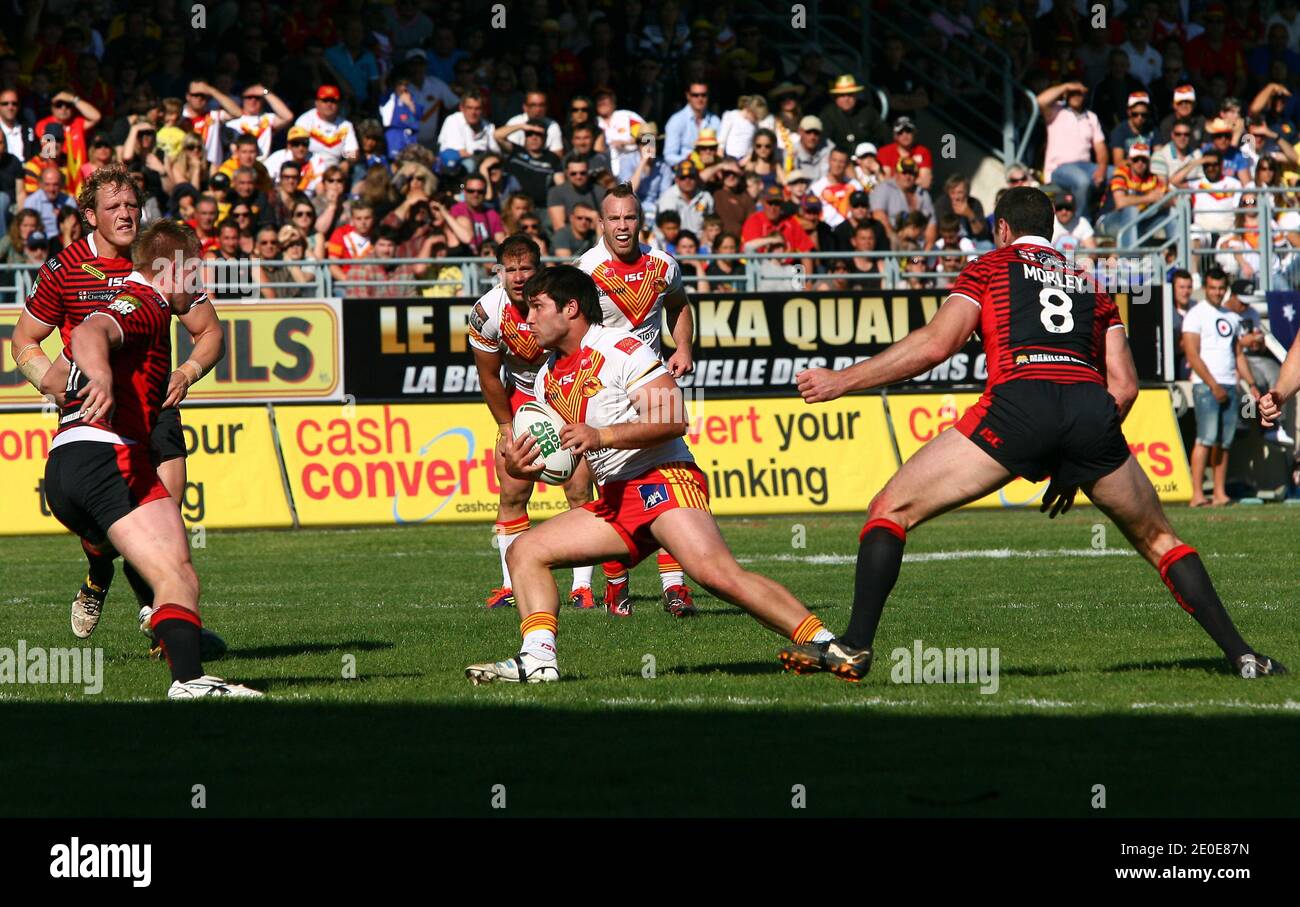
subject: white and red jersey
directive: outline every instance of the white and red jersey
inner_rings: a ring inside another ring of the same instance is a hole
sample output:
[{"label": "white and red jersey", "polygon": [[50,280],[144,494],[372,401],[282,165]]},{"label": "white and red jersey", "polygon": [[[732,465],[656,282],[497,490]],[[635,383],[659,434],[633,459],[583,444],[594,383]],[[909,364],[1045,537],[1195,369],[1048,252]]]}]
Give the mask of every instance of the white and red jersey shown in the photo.
[{"label": "white and red jersey", "polygon": [[310,138],[309,149],[313,157],[324,167],[339,164],[346,155],[355,154],[360,147],[351,121],[340,119],[332,123],[324,120],[312,109],[299,116],[295,124],[307,130]]},{"label": "white and red jersey", "polygon": [[630,264],[616,258],[603,239],[580,257],[577,266],[592,277],[598,288],[605,326],[631,331],[657,355],[662,355],[661,332],[665,297],[683,288],[680,268],[675,259],[666,252],[643,245],[639,246],[639,257]]},{"label": "white and red jersey", "polygon": [[534,396],[537,373],[546,356],[526,322],[526,315],[520,313],[511,301],[504,287],[497,286],[479,298],[470,313],[469,326],[469,342],[472,347],[490,353],[501,353],[506,385],[530,397]]},{"label": "white and red jersey", "polygon": [[213,167],[219,166],[225,158],[221,132],[223,121],[229,116],[220,109],[195,114],[186,104],[182,115],[191,121],[192,129],[202,140],[205,157]]},{"label": "white and red jersey", "polygon": [[[570,424],[584,423],[598,429],[636,421],[639,417],[632,402],[633,392],[669,372],[654,351],[630,332],[602,325],[591,325],[583,338],[579,349],[563,359],[554,353],[548,355],[538,373],[534,393]],[[594,479],[599,485],[614,480],[631,480],[662,464],[694,462],[683,438],[677,437],[660,444],[640,449],[599,449],[585,454]]]},{"label": "white and red jersey", "polygon": [[357,231],[353,225],[347,224],[335,229],[327,241],[327,253],[329,258],[361,258],[366,256],[371,248],[371,240]]},{"label": "white and red jersey", "polygon": [[616,176],[621,173],[625,162],[631,162],[634,166],[639,154],[637,147],[637,140],[645,120],[633,110],[617,109],[607,118],[597,117],[597,125],[604,133],[611,163],[612,171]]},{"label": "white and red jersey", "polygon": [[257,139],[259,150],[258,158],[263,161],[271,152],[271,147],[273,127],[276,117],[273,113],[264,113],[256,116],[248,115],[233,118],[226,122],[225,126],[234,132],[236,136],[244,134],[251,135]]},{"label": "white and red jersey", "polygon": [[308,151],[308,156],[301,162],[296,161],[289,150],[285,148],[273,152],[264,160],[264,165],[274,184],[278,184],[280,169],[286,163],[297,163],[300,169],[300,176],[296,189],[314,195],[318,189],[326,167]]},{"label": "white and red jersey", "polygon": [[822,219],[830,227],[835,228],[849,216],[849,201],[853,193],[864,189],[855,178],[844,182],[831,183],[829,176],[825,176],[812,183],[809,188],[809,193],[820,200],[823,206]]},{"label": "white and red jersey", "polygon": [[1217,181],[1210,181],[1203,176],[1197,180],[1188,183],[1188,187],[1197,190],[1192,197],[1194,212],[1193,222],[1195,226],[1214,232],[1222,232],[1233,229],[1235,219],[1234,209],[1238,207],[1239,194],[1243,186],[1237,178],[1230,176],[1224,176]]}]

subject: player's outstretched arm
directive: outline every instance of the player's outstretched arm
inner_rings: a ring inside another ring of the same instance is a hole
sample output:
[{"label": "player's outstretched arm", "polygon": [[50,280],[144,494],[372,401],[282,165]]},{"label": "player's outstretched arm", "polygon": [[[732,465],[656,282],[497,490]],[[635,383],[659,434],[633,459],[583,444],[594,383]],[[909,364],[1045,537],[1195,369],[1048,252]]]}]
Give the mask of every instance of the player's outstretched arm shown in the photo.
[{"label": "player's outstretched arm", "polygon": [[74,362],[88,381],[80,394],[83,402],[81,413],[83,421],[89,423],[111,411],[113,404],[113,386],[110,362],[110,351],[122,345],[124,338],[122,329],[112,317],[96,312],[87,318],[71,332],[69,344]]},{"label": "player's outstretched arm", "polygon": [[827,402],[854,391],[876,388],[908,379],[934,368],[961,349],[978,326],[980,311],[969,299],[949,296],[931,321],[923,327],[911,333],[876,356],[842,370],[833,370],[821,368],[805,370],[796,376],[796,383],[806,403]]},{"label": "player's outstretched arm", "polygon": [[51,326],[39,321],[24,310],[14,327],[11,339],[11,353],[18,371],[39,391],[42,387],[42,380],[51,367],[51,363],[39,344],[54,330]]},{"label": "player's outstretched arm", "polygon": [[691,373],[693,369],[693,356],[692,345],[694,338],[693,312],[684,289],[679,289],[665,297],[664,303],[670,332],[676,348],[666,364],[668,371],[674,378]]},{"label": "player's outstretched arm", "polygon": [[1112,329],[1107,332],[1106,341],[1106,350],[1107,388],[1114,399],[1122,422],[1127,416],[1138,396],[1138,381],[1136,368],[1125,332],[1121,329]]},{"label": "player's outstretched arm", "polygon": [[512,426],[513,422],[508,393],[500,377],[502,358],[500,352],[490,352],[471,346],[478,374],[479,384],[485,401],[503,437],[508,441],[512,436]]},{"label": "player's outstretched arm", "polygon": [[195,342],[190,356],[169,378],[168,392],[163,407],[176,407],[186,396],[189,386],[195,383],[224,357],[226,350],[224,332],[213,305],[209,303],[194,305],[184,316],[177,316]]},{"label": "player's outstretched arm", "polygon": [[1297,335],[1290,348],[1281,367],[1278,379],[1273,388],[1261,396],[1260,403],[1261,424],[1266,428],[1272,428],[1281,416],[1281,409],[1300,389],[1300,335]]}]

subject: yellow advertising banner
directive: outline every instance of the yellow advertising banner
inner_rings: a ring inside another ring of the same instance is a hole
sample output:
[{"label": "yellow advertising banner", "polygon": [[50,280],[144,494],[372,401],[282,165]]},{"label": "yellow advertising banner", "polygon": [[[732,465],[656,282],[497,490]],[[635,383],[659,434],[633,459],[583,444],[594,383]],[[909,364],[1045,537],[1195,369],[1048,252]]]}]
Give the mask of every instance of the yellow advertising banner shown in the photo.
[{"label": "yellow advertising banner", "polygon": [[[1123,426],[1130,449],[1152,482],[1163,502],[1184,502],[1190,498],[1190,472],[1167,389],[1142,390]],[[925,443],[956,423],[962,414],[980,398],[976,393],[954,394],[896,394],[889,397],[890,416],[901,456],[905,462]],[[1017,478],[999,491],[968,505],[974,507],[1020,507],[1039,504],[1048,482],[1034,483]]]},{"label": "yellow advertising banner", "polygon": [[[281,446],[300,526],[438,522],[493,520],[499,495],[494,456],[496,426],[485,405],[468,403],[337,406],[279,406],[275,411]],[[795,398],[775,400],[696,400],[687,406],[691,417],[687,441],[708,481],[714,510],[718,515],[861,511],[898,466],[890,448],[883,406],[879,397],[855,397],[812,409]],[[538,483],[529,506],[530,515],[539,519],[567,509],[562,489]]]},{"label": "yellow advertising banner", "polygon": [[[292,523],[271,431],[269,411],[264,407],[220,408],[184,408],[181,413],[187,451],[187,482],[181,510],[188,524],[213,529],[255,527],[289,527]],[[12,535],[66,532],[50,512],[44,496],[45,463],[57,424],[53,412],[12,412],[0,414],[0,516],[0,534]]]},{"label": "yellow advertising banner", "polygon": [[[342,320],[339,300],[263,301],[223,301],[217,304],[217,313],[225,329],[227,353],[221,362],[189,390],[188,399],[198,402],[235,402],[253,400],[342,400],[343,391]],[[22,307],[0,307],[0,406],[41,406],[36,393],[13,365],[10,341]],[[173,358],[175,365],[188,359],[194,343],[179,320],[173,321]],[[52,360],[63,350],[56,330],[41,345]]]}]

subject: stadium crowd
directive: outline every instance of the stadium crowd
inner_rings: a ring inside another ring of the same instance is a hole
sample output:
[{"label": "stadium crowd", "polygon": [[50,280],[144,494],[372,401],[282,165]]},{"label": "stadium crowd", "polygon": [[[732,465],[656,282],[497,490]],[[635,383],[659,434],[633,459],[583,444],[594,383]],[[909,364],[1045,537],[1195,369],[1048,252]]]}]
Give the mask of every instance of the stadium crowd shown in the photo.
[{"label": "stadium crowd", "polygon": [[[507,233],[528,232],[548,256],[575,257],[598,241],[600,199],[613,184],[631,182],[647,213],[643,241],[679,256],[692,289],[734,289],[744,253],[788,253],[760,263],[762,289],[788,287],[798,265],[822,289],[881,286],[885,268],[876,250],[904,251],[907,286],[940,286],[990,240],[993,198],[975,198],[968,176],[935,177],[934,136],[918,124],[936,99],[898,32],[887,33],[870,73],[841,73],[810,42],[795,60],[776,54],[741,2],[549,0],[510,4],[500,29],[487,2],[226,2],[203,5],[203,27],[195,27],[193,4],[21,0],[0,27],[0,262],[35,265],[81,235],[75,192],[88,173],[115,161],[128,166],[144,198],[145,218],[181,217],[198,231],[207,257],[248,267],[272,297],[312,295],[320,266],[357,296],[407,295],[411,279],[434,281],[426,295],[463,294],[463,266],[438,259],[490,255]],[[1230,277],[1251,279],[1260,266],[1258,217],[1229,210],[1253,205],[1252,186],[1294,185],[1300,18],[1297,2],[1123,2],[942,0],[929,15],[926,46],[996,44],[1036,94],[1045,130],[1035,160],[1006,168],[1006,185],[1045,184],[1059,207],[1055,243],[1064,250],[1096,247],[1101,233],[1126,246],[1168,214],[1160,202],[1171,186],[1195,188],[1195,235]],[[1287,212],[1272,226],[1275,244],[1300,247],[1300,212]],[[889,27],[889,2],[875,2],[873,21]],[[829,249],[853,254],[830,261],[805,256]],[[891,122],[881,120],[875,90],[887,97]]]}]

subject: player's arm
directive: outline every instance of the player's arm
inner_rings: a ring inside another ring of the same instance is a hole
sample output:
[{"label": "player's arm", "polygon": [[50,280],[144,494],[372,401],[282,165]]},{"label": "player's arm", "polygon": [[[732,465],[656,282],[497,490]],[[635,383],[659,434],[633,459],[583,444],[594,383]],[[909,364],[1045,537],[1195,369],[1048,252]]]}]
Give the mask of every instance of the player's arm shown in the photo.
[{"label": "player's arm", "polygon": [[679,288],[665,296],[664,302],[668,326],[676,348],[666,365],[670,375],[674,378],[691,373],[693,369],[693,357],[692,346],[694,334],[693,312],[684,288]]},{"label": "player's arm", "polygon": [[40,345],[53,330],[53,327],[40,321],[24,310],[20,315],[12,334],[11,354],[18,370],[38,391],[42,391],[42,380],[52,365]]},{"label": "player's arm", "polygon": [[654,446],[685,435],[687,428],[686,415],[683,397],[673,378],[667,375],[661,375],[630,392],[630,399],[637,413],[638,420],[597,429],[585,423],[566,424],[560,431],[561,443],[576,455],[599,449],[640,449]]},{"label": "player's arm", "polygon": [[512,417],[508,393],[500,377],[502,358],[500,351],[490,352],[471,346],[483,396],[503,439],[509,441],[512,436]]},{"label": "player's arm", "polygon": [[892,345],[876,356],[841,370],[818,368],[805,370],[796,376],[796,384],[806,403],[826,402],[857,390],[865,390],[897,383],[928,371],[943,362],[961,349],[979,325],[980,310],[969,298],[950,295],[930,322]]},{"label": "player's arm", "polygon": [[1138,396],[1138,376],[1125,331],[1120,328],[1111,328],[1106,335],[1106,385],[1117,406],[1122,422],[1127,416]]},{"label": "player's arm", "polygon": [[286,128],[294,122],[295,118],[294,114],[283,100],[275,93],[259,84],[253,88],[266,90],[265,99],[275,118],[272,125],[273,130],[277,131]]},{"label": "player's arm", "polygon": [[1256,385],[1245,354],[1245,350],[1240,337],[1234,339],[1235,360],[1238,378],[1245,383],[1249,390],[1252,397],[1257,399],[1260,395],[1260,391]]},{"label": "player's arm", "polygon": [[113,386],[110,359],[111,351],[121,346],[125,338],[123,329],[112,316],[97,312],[87,318],[70,333],[70,346],[72,358],[88,381],[80,394],[83,402],[81,412],[83,421],[89,423],[111,411],[113,404]]},{"label": "player's arm", "polygon": [[1300,391],[1300,335],[1296,336],[1283,362],[1275,386],[1261,397],[1260,404],[1261,422],[1264,428],[1272,428],[1281,417],[1281,408]]},{"label": "player's arm", "polygon": [[193,305],[187,314],[178,317],[182,324],[190,334],[194,342],[190,357],[170,375],[167,395],[163,403],[164,408],[177,406],[185,397],[189,387],[199,380],[224,357],[226,352],[224,332],[211,301]]}]

